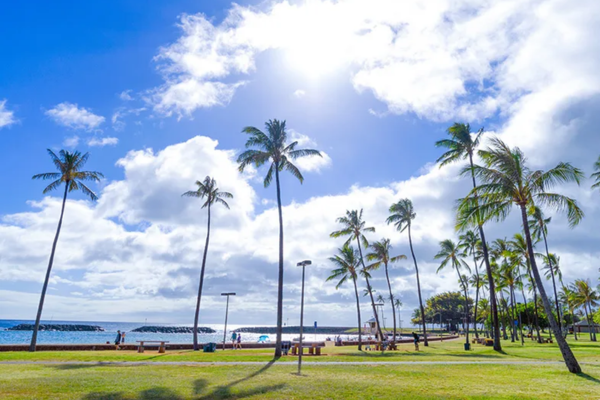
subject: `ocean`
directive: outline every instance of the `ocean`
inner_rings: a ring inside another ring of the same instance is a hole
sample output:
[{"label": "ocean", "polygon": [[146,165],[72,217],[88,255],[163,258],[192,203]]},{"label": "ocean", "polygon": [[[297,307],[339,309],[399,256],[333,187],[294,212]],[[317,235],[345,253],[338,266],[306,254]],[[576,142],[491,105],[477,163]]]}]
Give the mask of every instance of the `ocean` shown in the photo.
[{"label": "ocean", "polygon": [[[109,342],[113,344],[117,331],[126,332],[126,343],[134,343],[138,340],[163,340],[178,344],[193,343],[193,334],[175,333],[144,333],[132,332],[133,329],[143,326],[192,326],[184,324],[170,324],[150,323],[74,321],[50,321],[42,320],[41,324],[68,324],[95,325],[104,328],[104,332],[78,332],[38,331],[38,344],[99,344]],[[32,331],[8,331],[7,328],[23,323],[34,324],[32,320],[0,320],[0,344],[28,344],[31,339]],[[199,343],[205,343],[209,342],[222,343],[224,325],[209,324],[202,326],[214,329],[217,333],[199,333]],[[334,335],[320,334],[313,334],[305,331],[304,336],[306,341],[323,341],[328,337],[333,338]],[[260,333],[242,333],[242,342],[256,342],[261,335]],[[248,327],[253,325],[228,325],[227,341],[233,330],[243,327]],[[283,334],[283,340],[291,340],[299,336],[297,334]],[[268,334],[270,341],[275,341],[275,334]],[[343,335],[344,340],[348,339],[347,335]]]}]

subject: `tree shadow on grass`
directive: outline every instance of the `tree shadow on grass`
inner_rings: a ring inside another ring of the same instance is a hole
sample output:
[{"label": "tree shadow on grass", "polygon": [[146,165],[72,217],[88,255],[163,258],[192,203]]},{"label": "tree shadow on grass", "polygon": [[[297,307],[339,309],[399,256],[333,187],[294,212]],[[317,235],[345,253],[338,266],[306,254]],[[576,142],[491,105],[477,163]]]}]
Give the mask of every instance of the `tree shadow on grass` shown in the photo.
[{"label": "tree shadow on grass", "polygon": [[74,370],[81,369],[92,368],[100,366],[99,364],[94,363],[80,364],[76,364],[67,363],[63,364],[52,365],[49,367],[55,369],[60,370]]},{"label": "tree shadow on grass", "polygon": [[578,373],[577,376],[589,381],[596,383],[600,383],[600,380],[589,375],[584,373]]},{"label": "tree shadow on grass", "polygon": [[137,396],[133,397],[120,392],[92,392],[83,397],[82,400],[129,400],[133,399],[140,400],[183,400],[184,398],[174,391],[168,388],[160,387],[155,387],[141,391]]}]

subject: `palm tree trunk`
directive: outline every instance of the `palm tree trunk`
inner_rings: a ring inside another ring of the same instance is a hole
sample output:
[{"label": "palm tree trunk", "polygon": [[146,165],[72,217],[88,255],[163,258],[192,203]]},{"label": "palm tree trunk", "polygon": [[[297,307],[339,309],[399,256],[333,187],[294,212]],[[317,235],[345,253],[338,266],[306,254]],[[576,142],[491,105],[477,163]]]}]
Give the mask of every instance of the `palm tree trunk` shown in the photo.
[{"label": "palm tree trunk", "polygon": [[592,321],[590,321],[590,318],[588,313],[587,304],[585,303],[584,302],[583,306],[586,317],[586,319],[588,323],[588,327],[589,331],[590,341],[593,341],[592,330]]},{"label": "palm tree trunk", "polygon": [[[490,296],[490,305],[492,316],[492,321],[494,333],[494,345],[493,347],[495,351],[501,351],[502,349],[500,339],[500,326],[498,316],[498,312],[495,293],[495,287],[491,265],[489,259],[489,254],[482,223],[478,225],[479,235],[482,243],[482,247],[488,280]],[[469,154],[469,157],[473,187],[475,190],[477,187],[476,181],[473,169],[474,164],[472,154]],[[477,201],[477,193],[474,193],[475,200]]]},{"label": "palm tree trunk", "polygon": [[[524,345],[524,340],[522,327],[521,314],[520,312],[517,312],[517,316],[519,325],[519,332],[521,339],[521,344]],[[516,294],[513,286],[513,291],[512,296],[513,300],[513,304],[516,304]]]},{"label": "palm tree trunk", "polygon": [[[383,341],[383,337],[376,308],[374,299],[372,294],[372,290],[367,274],[365,277],[373,311],[376,322],[377,327],[377,331],[381,341]],[[358,235],[356,238],[358,246],[361,262],[363,267],[363,271],[367,272],[363,257],[362,249]]]},{"label": "palm tree trunk", "polygon": [[561,352],[566,365],[570,372],[575,373],[581,373],[581,368],[578,363],[567,342],[560,333],[560,329],[552,312],[552,308],[544,289],[541,277],[537,268],[530,232],[527,220],[527,214],[525,206],[520,204],[522,220],[526,238],[531,265],[535,280],[537,284],[545,311],[547,315],[550,327],[554,331],[556,340]]},{"label": "palm tree trunk", "polygon": [[65,188],[60,217],[52,247],[51,253],[43,286],[40,298],[34,329],[33,331],[29,349],[30,352],[35,352],[36,350],[37,337],[46,293],[52,268],[57,244],[62,224],[66,202],[70,181],[66,180],[65,183]]},{"label": "palm tree trunk", "polygon": [[537,333],[538,343],[542,343],[540,332],[539,317],[538,309],[537,292],[536,284],[531,272],[531,264],[528,260],[527,264],[528,268],[528,273],[530,277],[532,283],[532,287],[534,296],[534,314],[536,331]]},{"label": "palm tree trunk", "polygon": [[507,341],[508,337],[506,330],[506,320],[508,317],[508,313],[506,303],[503,296],[503,292],[499,290],[500,298],[500,305],[504,310],[504,316],[502,325],[503,339]]},{"label": "palm tree trunk", "polygon": [[428,342],[426,330],[425,315],[422,299],[420,284],[419,272],[416,257],[414,253],[412,242],[411,231],[411,227],[409,222],[408,227],[408,232],[409,242],[411,253],[414,263],[416,274],[419,303],[421,315],[423,329],[424,341],[424,346],[428,346]]},{"label": "palm tree trunk", "polygon": [[596,342],[596,328],[594,324],[593,315],[593,311],[591,305],[591,303],[588,303],[590,316],[591,316],[591,320],[589,323],[591,328],[589,329],[593,332],[593,336],[592,341]]},{"label": "palm tree trunk", "polygon": [[466,338],[464,343],[469,344],[469,325],[468,316],[469,312],[468,303],[468,295],[466,282],[463,281],[462,276],[461,276],[459,271],[457,269],[457,273],[459,277],[459,280],[463,288],[464,293],[465,297],[465,306],[464,321],[463,326],[465,330]]},{"label": "palm tree trunk", "polygon": [[479,336],[477,328],[477,313],[478,309],[479,289],[480,278],[479,275],[477,261],[475,255],[473,255],[474,259],[476,276],[476,294],[474,308],[474,317],[473,326],[475,336],[478,340]]},{"label": "palm tree trunk", "polygon": [[515,320],[515,305],[513,299],[513,287],[511,284],[509,287],[510,304],[511,310],[511,319],[510,323],[512,327],[512,330],[513,334],[511,340],[511,342],[516,342],[514,341],[518,340],[518,336],[514,322]]},{"label": "palm tree trunk", "polygon": [[577,340],[578,340],[577,334],[574,323],[575,323],[574,319],[575,315],[575,310],[572,308],[570,308],[572,322],[573,328],[574,339]]},{"label": "palm tree trunk", "polygon": [[283,224],[280,188],[279,169],[279,164],[275,162],[275,170],[277,191],[277,195],[279,219],[279,260],[278,283],[277,317],[276,341],[275,356],[277,358],[281,357],[282,351],[281,352],[282,332],[282,323],[283,317],[282,313],[283,305],[283,289],[284,267],[284,256],[283,258],[284,243]]},{"label": "palm tree trunk", "polygon": [[554,270],[550,256],[548,248],[547,239],[545,231],[542,228],[542,230],[548,262],[550,269],[553,286],[553,288],[555,299],[555,303],[558,322],[559,327],[562,332],[562,324],[559,304],[557,291]]},{"label": "palm tree trunk", "polygon": [[362,349],[362,335],[361,331],[362,327],[361,320],[360,308],[359,297],[356,280],[356,277],[353,277],[353,281],[354,285],[356,300],[357,311],[358,321],[358,350],[361,351]]},{"label": "palm tree trunk", "polygon": [[388,287],[390,296],[390,300],[392,308],[393,322],[393,338],[392,343],[395,344],[397,330],[396,329],[396,317],[394,300],[390,282],[387,263],[383,265],[385,265],[385,270]]},{"label": "palm tree trunk", "polygon": [[208,212],[207,233],[202,263],[199,285],[198,292],[195,314],[194,322],[193,337],[193,347],[194,351],[199,351],[198,340],[198,323],[202,292],[206,261],[209,244],[210,232],[211,215],[210,210],[210,202],[208,205]]}]

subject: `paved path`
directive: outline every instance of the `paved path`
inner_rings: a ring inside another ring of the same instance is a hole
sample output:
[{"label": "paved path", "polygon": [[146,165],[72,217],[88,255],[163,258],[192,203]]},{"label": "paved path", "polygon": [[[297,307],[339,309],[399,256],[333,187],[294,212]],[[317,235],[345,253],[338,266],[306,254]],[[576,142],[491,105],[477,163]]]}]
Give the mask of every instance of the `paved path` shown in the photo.
[{"label": "paved path", "polygon": [[[85,361],[1,361],[0,365],[79,365],[102,366],[143,366],[147,365],[172,366],[233,366],[256,365],[268,365],[263,361],[218,362],[166,362],[158,361],[154,362],[148,361],[121,361],[107,362]],[[361,361],[354,362],[332,361],[317,362],[305,361],[303,365],[319,366],[338,365],[365,365],[374,366],[381,365],[385,366],[394,365],[482,365],[564,365],[564,362],[558,361],[521,361],[499,360],[497,361],[379,361],[375,362]],[[297,362],[281,361],[272,365],[297,365]],[[585,364],[595,365],[599,363],[580,363]]]}]

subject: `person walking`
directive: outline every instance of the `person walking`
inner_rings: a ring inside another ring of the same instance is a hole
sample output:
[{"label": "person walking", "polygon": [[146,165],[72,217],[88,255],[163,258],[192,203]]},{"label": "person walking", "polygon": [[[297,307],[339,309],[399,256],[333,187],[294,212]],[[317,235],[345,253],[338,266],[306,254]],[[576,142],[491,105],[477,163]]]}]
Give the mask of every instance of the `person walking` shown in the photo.
[{"label": "person walking", "polygon": [[412,333],[414,340],[415,347],[415,351],[419,351],[419,335],[417,334],[413,331]]},{"label": "person walking", "polygon": [[237,347],[238,349],[242,349],[241,340],[241,335],[242,337],[241,333],[237,335]]},{"label": "person walking", "polygon": [[236,349],[236,343],[237,337],[237,333],[234,331],[232,334],[231,338],[232,344],[232,349]]},{"label": "person walking", "polygon": [[125,341],[126,332],[122,332],[121,335],[121,343],[123,343],[124,345]]},{"label": "person walking", "polygon": [[115,339],[115,345],[118,346],[121,342],[121,336],[122,338],[121,333],[119,329],[117,332],[117,335]]}]

